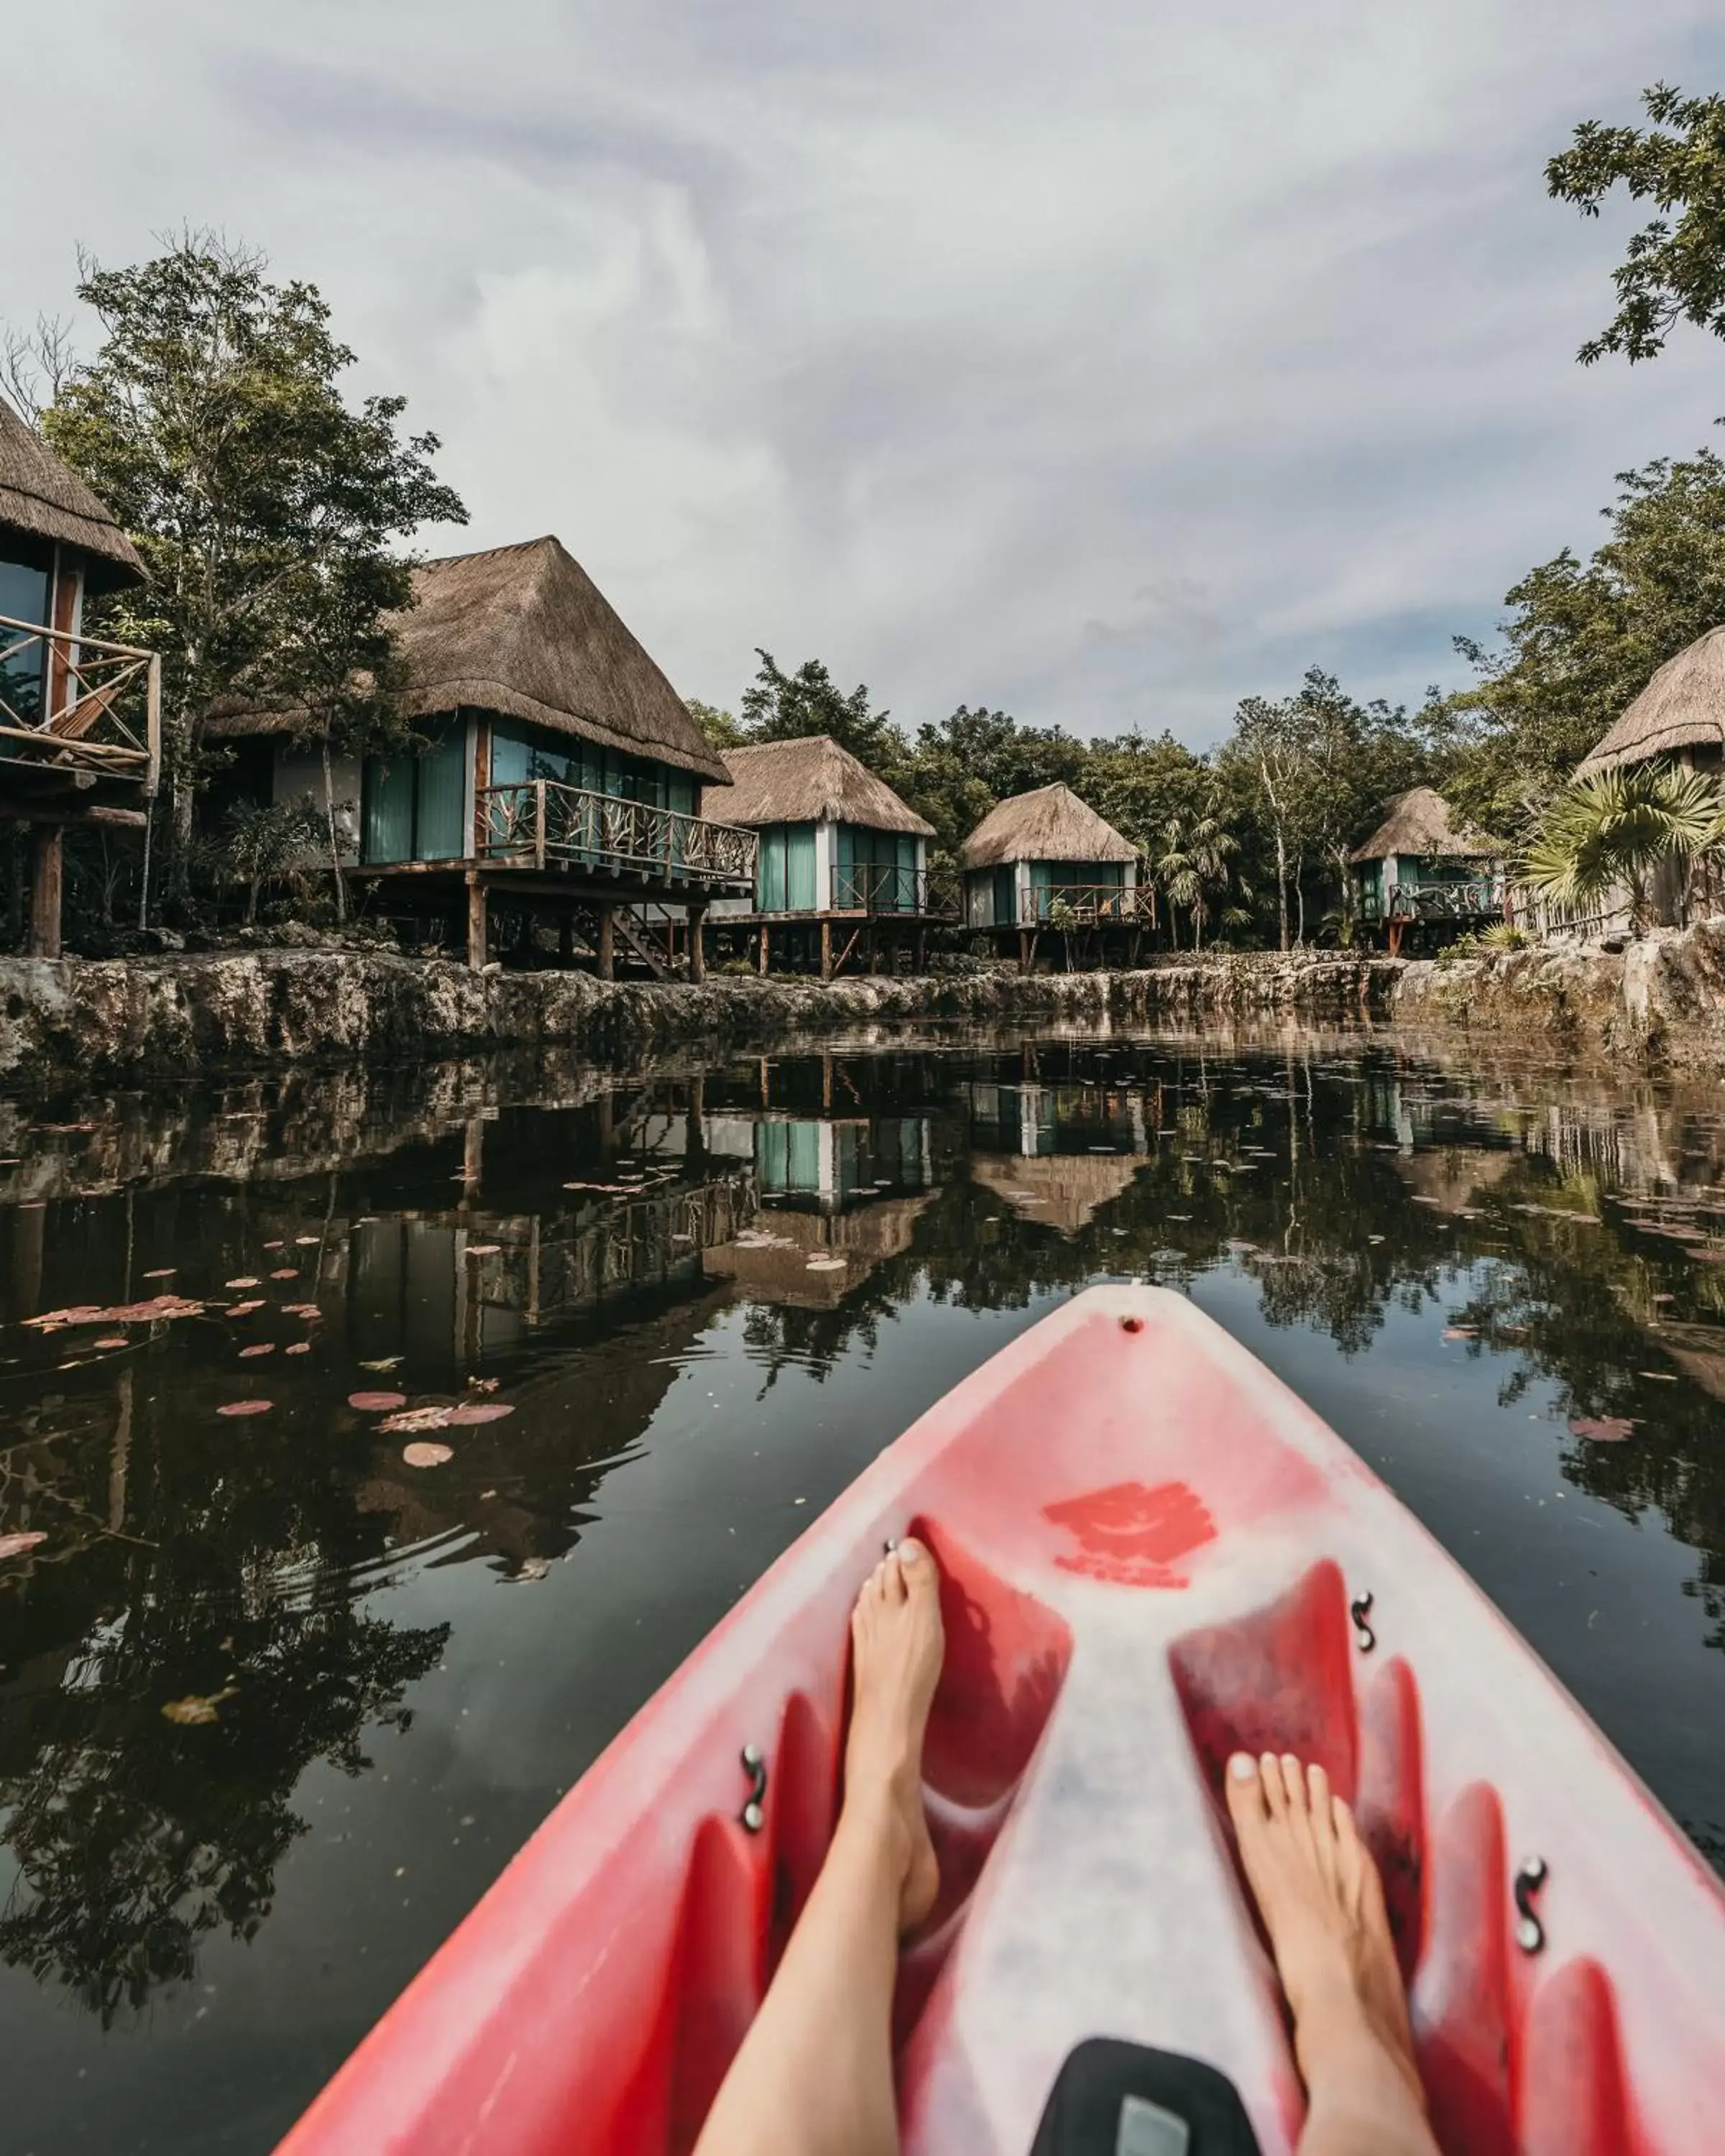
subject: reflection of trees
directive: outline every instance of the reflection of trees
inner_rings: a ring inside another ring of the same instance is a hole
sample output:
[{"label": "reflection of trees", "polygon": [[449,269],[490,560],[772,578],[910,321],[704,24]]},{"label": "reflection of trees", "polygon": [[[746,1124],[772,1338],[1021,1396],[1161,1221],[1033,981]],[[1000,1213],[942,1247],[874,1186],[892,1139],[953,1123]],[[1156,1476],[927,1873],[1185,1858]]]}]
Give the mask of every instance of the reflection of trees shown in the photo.
[{"label": "reflection of trees", "polygon": [[[249,1938],[270,1910],[276,1866],[304,1826],[290,1804],[298,1777],[317,1758],[352,1774],[364,1768],[363,1731],[381,1717],[400,1721],[403,1690],[439,1661],[448,1628],[405,1629],[368,1613],[354,1599],[353,1567],[383,1556],[386,1522],[357,1512],[352,1492],[366,1455],[324,1445],[308,1459],[285,1417],[273,1435],[237,1445],[227,1427],[192,1413],[182,1394],[168,1411],[120,1414],[120,1426],[39,1437],[26,1449],[60,1471],[39,1499],[79,1541],[74,1561],[38,1563],[15,1578],[5,1596],[13,1681],[0,1696],[0,1799],[19,1877],[0,1917],[0,1958],[66,1986],[103,2020],[142,2005],[155,1986],[192,1975],[201,1938],[218,1929]],[[191,1696],[218,1697],[218,1722],[179,1727],[162,1716],[164,1704]]]}]

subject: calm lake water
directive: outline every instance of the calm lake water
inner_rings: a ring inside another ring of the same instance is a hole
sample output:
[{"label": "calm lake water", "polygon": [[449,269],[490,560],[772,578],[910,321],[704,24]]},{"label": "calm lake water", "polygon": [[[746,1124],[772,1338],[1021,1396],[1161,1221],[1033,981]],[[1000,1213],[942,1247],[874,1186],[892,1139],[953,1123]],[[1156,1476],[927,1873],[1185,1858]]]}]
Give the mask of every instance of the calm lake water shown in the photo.
[{"label": "calm lake water", "polygon": [[[44,1537],[0,1558],[0,2001],[8,2150],[264,2151],[622,1723],[774,1556],[918,1412],[1034,1319],[1091,1281],[1142,1275],[1189,1293],[1312,1402],[1433,1529],[1553,1666],[1712,1860],[1725,1852],[1725,1093],[1572,1074],[1532,1058],[1437,1064],[1371,1034],[1281,1040],[1049,1036],[1007,1044],[951,1039],[608,1074],[568,1065],[451,1065],[409,1080],[291,1079],[187,1096],[1,1109],[0,1536]],[[354,1394],[502,1414],[393,1433]],[[159,1296],[199,1308],[32,1325],[56,1310],[128,1310]],[[408,1466],[412,1442],[449,1445],[443,1465]]]}]

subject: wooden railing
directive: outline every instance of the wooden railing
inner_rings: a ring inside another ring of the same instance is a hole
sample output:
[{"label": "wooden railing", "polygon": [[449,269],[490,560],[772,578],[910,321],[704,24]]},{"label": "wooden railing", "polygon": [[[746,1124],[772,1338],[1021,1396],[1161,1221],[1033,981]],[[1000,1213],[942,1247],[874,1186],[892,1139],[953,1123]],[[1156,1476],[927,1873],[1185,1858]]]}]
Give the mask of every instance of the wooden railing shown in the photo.
[{"label": "wooden railing", "polygon": [[859,912],[871,916],[901,914],[957,918],[959,896],[952,879],[922,870],[894,865],[865,864],[834,869],[832,906],[834,911]]},{"label": "wooden railing", "polygon": [[154,794],[160,770],[160,658],[151,651],[0,615],[0,756],[31,751],[30,761],[136,781],[146,794]]},{"label": "wooden railing", "polygon": [[1392,920],[1440,921],[1480,919],[1502,916],[1504,905],[1502,886],[1488,877],[1464,881],[1412,884],[1399,883],[1390,886],[1380,913],[1374,915],[1368,906],[1365,917]]},{"label": "wooden railing", "polygon": [[696,884],[753,886],[758,848],[757,832],[543,778],[479,789],[480,857],[495,863],[536,866],[568,864]]},{"label": "wooden railing", "polygon": [[1087,927],[1106,925],[1150,926],[1155,921],[1153,887],[1145,884],[1126,889],[1118,885],[1074,883],[1035,886],[1019,895],[1019,926]]}]

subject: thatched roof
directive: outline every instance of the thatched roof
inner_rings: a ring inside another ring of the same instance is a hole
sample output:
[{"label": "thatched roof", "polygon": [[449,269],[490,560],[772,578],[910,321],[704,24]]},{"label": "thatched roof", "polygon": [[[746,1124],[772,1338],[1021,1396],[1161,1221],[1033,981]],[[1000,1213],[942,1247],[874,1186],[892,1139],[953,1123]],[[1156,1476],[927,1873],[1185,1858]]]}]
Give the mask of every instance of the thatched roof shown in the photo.
[{"label": "thatched roof", "polygon": [[1137,858],[1137,849],[1063,783],[1059,783],[1001,801],[961,845],[959,858],[963,869],[978,869],[1019,860],[1128,862]]},{"label": "thatched roof", "polygon": [[886,831],[932,836],[934,829],[854,755],[829,737],[819,736],[727,749],[721,753],[734,787],[723,808],[726,822],[742,825],[832,821]]},{"label": "thatched roof", "polygon": [[1662,665],[1578,768],[1579,776],[1630,765],[1694,745],[1725,748],[1725,625],[1709,630]]},{"label": "thatched roof", "polygon": [[1449,806],[1435,789],[1422,785],[1393,797],[1386,804],[1385,818],[1368,839],[1354,849],[1349,858],[1354,863],[1366,863],[1393,857],[1449,858],[1497,858],[1505,855],[1506,848],[1471,824],[1453,819]]},{"label": "thatched roof", "polygon": [[3,399],[0,399],[0,526],[82,550],[90,557],[86,573],[90,588],[99,590],[142,581],[146,571],[134,546],[109,510],[49,446]]},{"label": "thatched roof", "polygon": [[1023,1219],[1071,1235],[1090,1224],[1098,1208],[1120,1196],[1131,1184],[1143,1163],[1130,1155],[1058,1155],[1000,1157],[975,1154],[969,1163],[973,1180],[1003,1198]]},{"label": "thatched roof", "polygon": [[[415,604],[393,619],[407,678],[403,710],[419,718],[474,706],[696,773],[711,783],[729,784],[729,773],[666,678],[583,569],[554,536],[422,564],[413,571]],[[286,732],[301,714],[286,709],[225,713],[210,730],[226,737]]]}]

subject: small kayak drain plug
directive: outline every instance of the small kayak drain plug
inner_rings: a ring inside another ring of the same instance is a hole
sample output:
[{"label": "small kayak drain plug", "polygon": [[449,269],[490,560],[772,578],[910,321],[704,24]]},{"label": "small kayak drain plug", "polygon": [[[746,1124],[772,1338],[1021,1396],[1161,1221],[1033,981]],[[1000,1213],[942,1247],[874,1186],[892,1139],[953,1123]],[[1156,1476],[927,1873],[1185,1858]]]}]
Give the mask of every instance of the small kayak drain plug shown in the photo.
[{"label": "small kayak drain plug", "polygon": [[1543,1885],[1548,1875],[1548,1866],[1543,1857],[1534,1856],[1523,1862],[1516,1875],[1513,1891],[1518,1920],[1516,1929],[1517,1942],[1522,1950],[1531,1954],[1539,1953],[1546,1942],[1543,1928],[1532,1906],[1532,1897]]},{"label": "small kayak drain plug", "polygon": [[758,1747],[751,1742],[744,1746],[741,1754],[741,1762],[752,1783],[751,1794],[740,1815],[741,1821],[748,1833],[759,1833],[764,1823],[764,1799],[768,1784],[768,1769],[764,1757]]},{"label": "small kayak drain plug", "polygon": [[1375,1599],[1369,1590],[1356,1597],[1350,1604],[1350,1615],[1357,1632],[1358,1647],[1363,1653],[1370,1653],[1376,1645],[1376,1635],[1368,1620]]}]

